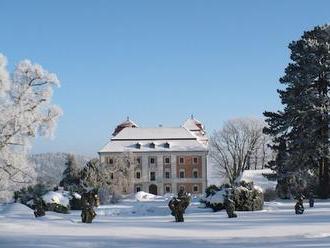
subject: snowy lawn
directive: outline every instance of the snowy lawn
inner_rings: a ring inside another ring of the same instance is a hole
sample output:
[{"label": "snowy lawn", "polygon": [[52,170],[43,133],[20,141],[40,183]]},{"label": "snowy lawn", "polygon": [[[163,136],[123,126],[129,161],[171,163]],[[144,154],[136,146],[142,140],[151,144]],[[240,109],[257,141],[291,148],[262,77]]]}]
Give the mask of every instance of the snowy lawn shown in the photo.
[{"label": "snowy lawn", "polygon": [[248,212],[238,212],[238,219],[228,219],[224,211],[215,213],[208,209],[200,209],[196,201],[188,208],[184,223],[175,223],[173,217],[169,215],[166,198],[158,198],[153,200],[142,202],[134,200],[126,200],[117,205],[102,206],[97,210],[98,215],[92,224],[82,224],[80,218],[80,211],[74,211],[67,215],[48,212],[46,216],[36,219],[33,215],[33,211],[19,204],[0,205],[0,247],[77,247],[81,248],[88,247],[146,247],[150,248],[159,247],[245,247],[293,247],[330,247],[330,201],[316,201],[315,208],[310,209],[305,203],[305,215],[299,216],[294,214],[293,202],[286,201],[266,203],[264,211]]}]

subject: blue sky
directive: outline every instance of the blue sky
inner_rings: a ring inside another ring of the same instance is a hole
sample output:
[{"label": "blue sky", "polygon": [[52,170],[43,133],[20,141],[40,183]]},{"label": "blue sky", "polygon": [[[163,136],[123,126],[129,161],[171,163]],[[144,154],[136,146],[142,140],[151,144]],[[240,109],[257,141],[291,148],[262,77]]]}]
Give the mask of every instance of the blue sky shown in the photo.
[{"label": "blue sky", "polygon": [[94,155],[105,144],[117,123],[129,116],[140,126],[179,126],[191,113],[204,123],[209,133],[221,127],[223,121],[232,118],[248,116],[261,117],[264,110],[275,110],[281,107],[276,90],[279,86],[278,80],[289,60],[289,52],[287,47],[290,41],[298,39],[304,31],[329,22],[330,1],[285,0],[269,1],[191,1],[153,1],[105,1],[67,1],[63,0],[51,1],[36,1],[0,0],[0,51],[8,57],[11,70],[19,60],[27,58],[56,73],[62,82],[62,87],[54,92],[54,102],[63,108],[64,116],[60,119],[54,140],[38,139],[33,148],[33,153],[63,151]]}]

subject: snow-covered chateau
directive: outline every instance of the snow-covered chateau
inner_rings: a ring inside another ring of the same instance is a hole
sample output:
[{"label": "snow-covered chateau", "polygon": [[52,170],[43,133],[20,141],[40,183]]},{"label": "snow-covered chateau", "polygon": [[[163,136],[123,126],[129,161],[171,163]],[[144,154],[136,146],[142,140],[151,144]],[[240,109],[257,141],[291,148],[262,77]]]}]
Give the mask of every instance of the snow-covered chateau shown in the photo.
[{"label": "snow-covered chateau", "polygon": [[114,162],[115,155],[126,153],[134,154],[137,162],[134,171],[134,177],[131,189],[128,189],[129,193],[143,191],[158,195],[169,193],[176,193],[181,189],[194,194],[203,193],[207,185],[207,148],[208,140],[202,123],[192,117],[187,119],[181,127],[166,127],[146,128],[140,127],[128,118],[126,121],[118,125],[113,132],[113,136],[108,144],[102,149],[99,152],[101,162],[109,164],[110,167]]}]

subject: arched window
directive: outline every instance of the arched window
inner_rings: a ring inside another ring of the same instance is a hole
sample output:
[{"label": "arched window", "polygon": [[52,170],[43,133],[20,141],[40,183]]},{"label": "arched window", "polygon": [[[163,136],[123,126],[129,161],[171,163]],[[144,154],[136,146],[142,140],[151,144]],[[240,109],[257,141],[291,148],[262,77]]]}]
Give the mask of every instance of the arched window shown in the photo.
[{"label": "arched window", "polygon": [[141,178],[141,172],[140,171],[136,171],[136,178],[139,179]]}]

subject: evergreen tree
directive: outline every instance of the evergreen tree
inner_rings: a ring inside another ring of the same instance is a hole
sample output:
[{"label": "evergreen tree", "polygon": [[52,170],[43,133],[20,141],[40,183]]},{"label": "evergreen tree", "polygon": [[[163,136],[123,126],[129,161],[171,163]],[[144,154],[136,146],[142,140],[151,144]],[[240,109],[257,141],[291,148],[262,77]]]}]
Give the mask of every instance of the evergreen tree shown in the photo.
[{"label": "evergreen tree", "polygon": [[80,179],[80,170],[75,158],[76,157],[72,154],[69,154],[67,158],[66,166],[67,166],[63,173],[63,178],[60,183],[60,187],[64,187],[65,190],[74,191],[79,191]]},{"label": "evergreen tree", "polygon": [[[278,90],[284,109],[283,111],[273,112],[264,112],[269,127],[264,129],[264,132],[273,136],[274,145],[273,149],[280,152],[285,142],[285,147],[287,154],[284,160],[282,155],[277,157],[276,161],[272,165],[279,174],[285,175],[302,174],[302,172],[312,171],[319,175],[319,193],[321,198],[327,198],[329,193],[329,97],[330,75],[330,26],[316,26],[312,31],[305,32],[301,39],[290,43],[291,57],[292,62],[287,67],[285,71],[285,75],[280,79],[280,83],[287,87],[283,90]],[[282,142],[282,146],[278,144]]]}]

